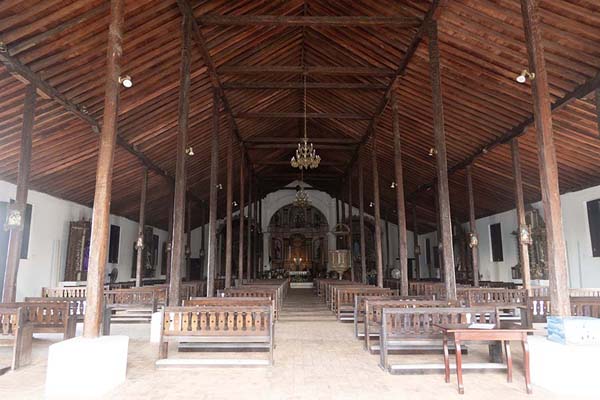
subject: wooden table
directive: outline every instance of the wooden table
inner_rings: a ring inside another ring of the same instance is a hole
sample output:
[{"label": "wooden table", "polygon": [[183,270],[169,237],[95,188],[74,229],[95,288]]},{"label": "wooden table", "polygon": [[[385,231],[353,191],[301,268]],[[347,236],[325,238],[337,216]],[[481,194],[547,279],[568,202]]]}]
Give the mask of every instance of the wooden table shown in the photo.
[{"label": "wooden table", "polygon": [[532,394],[530,378],[529,355],[529,350],[527,340],[527,334],[533,330],[519,327],[513,323],[506,323],[492,329],[470,328],[470,324],[435,324],[435,326],[441,329],[443,333],[443,343],[445,374],[445,380],[448,384],[450,380],[450,373],[448,343],[449,338],[454,341],[456,352],[456,369],[458,384],[458,390],[460,394],[464,394],[464,388],[462,374],[462,362],[461,343],[467,341],[499,341],[503,343],[506,355],[507,382],[512,382],[512,358],[510,348],[510,341],[520,341],[523,347],[524,361],[524,370],[527,394]]}]

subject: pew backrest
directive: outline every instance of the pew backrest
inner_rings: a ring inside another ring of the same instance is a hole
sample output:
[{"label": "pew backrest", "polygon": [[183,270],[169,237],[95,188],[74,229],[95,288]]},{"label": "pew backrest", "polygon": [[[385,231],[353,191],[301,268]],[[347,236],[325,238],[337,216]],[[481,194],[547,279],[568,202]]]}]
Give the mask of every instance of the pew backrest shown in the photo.
[{"label": "pew backrest", "polygon": [[11,369],[14,370],[29,363],[31,359],[32,337],[32,325],[27,322],[26,310],[14,304],[6,303],[4,304],[0,303],[0,346],[9,346],[13,348],[11,363]]}]

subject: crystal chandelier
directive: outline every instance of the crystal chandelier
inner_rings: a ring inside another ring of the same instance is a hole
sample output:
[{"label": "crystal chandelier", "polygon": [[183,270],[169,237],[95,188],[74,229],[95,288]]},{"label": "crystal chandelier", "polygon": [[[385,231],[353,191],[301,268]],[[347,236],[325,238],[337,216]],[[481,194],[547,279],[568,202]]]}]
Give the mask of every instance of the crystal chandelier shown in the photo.
[{"label": "crystal chandelier", "polygon": [[304,136],[301,142],[296,150],[296,155],[291,160],[291,166],[295,168],[304,169],[313,169],[318,167],[321,159],[316,153],[312,143],[308,143],[307,134],[307,122],[306,79],[306,75],[304,78]]},{"label": "crystal chandelier", "polygon": [[[296,196],[294,201],[294,205],[297,207],[303,208],[307,208],[311,206],[311,204],[308,193],[307,193],[301,185],[296,186]],[[301,183],[303,183],[303,172],[301,178]]]}]

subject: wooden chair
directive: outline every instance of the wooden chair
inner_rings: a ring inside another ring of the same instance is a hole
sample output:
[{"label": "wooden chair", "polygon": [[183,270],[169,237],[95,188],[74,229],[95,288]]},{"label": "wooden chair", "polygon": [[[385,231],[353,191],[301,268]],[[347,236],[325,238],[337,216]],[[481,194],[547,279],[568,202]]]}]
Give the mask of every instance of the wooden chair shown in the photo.
[{"label": "wooden chair", "polygon": [[[225,300],[217,298],[208,301],[203,306],[166,307],[163,311],[163,327],[161,332],[159,356],[155,366],[160,367],[219,366],[265,366],[273,364],[274,327],[274,310],[269,300],[263,299],[264,305],[246,304],[238,299],[234,300]],[[168,347],[170,342],[183,343],[196,343],[207,349],[258,351],[268,351],[268,359],[168,359]],[[237,300],[241,304],[231,304]],[[249,303],[258,301],[254,298]],[[217,305],[207,305],[212,303]]]},{"label": "wooden chair", "polygon": [[[15,370],[23,366],[28,365],[31,361],[32,342],[33,326],[27,320],[26,310],[22,307],[18,307],[12,304],[0,304],[0,346],[5,347],[12,347],[13,351],[10,369]],[[0,367],[0,375],[8,369]]]}]

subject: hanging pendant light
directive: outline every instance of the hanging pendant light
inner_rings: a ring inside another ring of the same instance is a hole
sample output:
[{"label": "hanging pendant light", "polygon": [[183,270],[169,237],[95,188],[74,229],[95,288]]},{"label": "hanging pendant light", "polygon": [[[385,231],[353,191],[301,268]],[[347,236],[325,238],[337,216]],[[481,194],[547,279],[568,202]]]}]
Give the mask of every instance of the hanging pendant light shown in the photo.
[{"label": "hanging pendant light", "polygon": [[296,188],[296,196],[294,202],[294,206],[302,208],[307,208],[311,206],[311,204],[310,199],[308,194],[304,189],[302,185],[303,185],[303,173],[302,171],[300,185],[299,184]]},{"label": "hanging pendant light", "polygon": [[291,166],[295,168],[304,169],[314,169],[318,167],[321,159],[316,153],[312,143],[308,143],[307,134],[307,101],[306,80],[306,76],[304,76],[304,135],[302,141],[298,145],[295,156],[291,160]]}]

